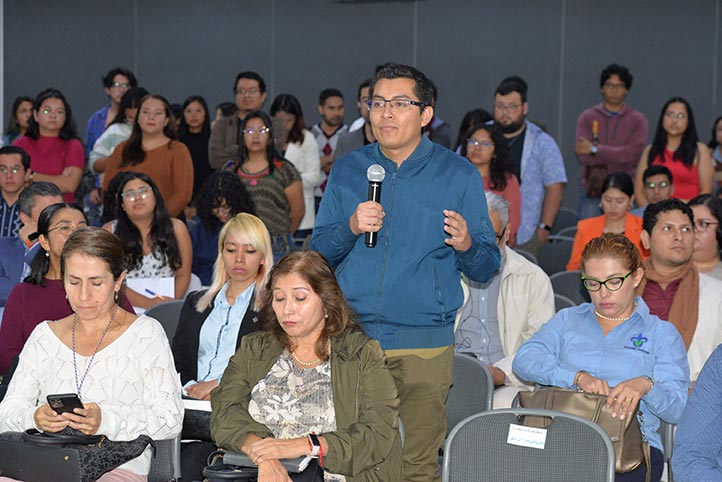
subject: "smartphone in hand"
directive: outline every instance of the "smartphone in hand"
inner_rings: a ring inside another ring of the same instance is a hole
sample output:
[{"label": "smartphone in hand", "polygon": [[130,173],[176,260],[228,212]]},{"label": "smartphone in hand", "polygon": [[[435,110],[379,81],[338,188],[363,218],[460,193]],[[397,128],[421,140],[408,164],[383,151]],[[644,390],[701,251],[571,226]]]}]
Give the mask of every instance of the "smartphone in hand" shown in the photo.
[{"label": "smartphone in hand", "polygon": [[47,402],[54,411],[59,414],[67,412],[73,413],[74,408],[84,408],[84,406],[76,393],[69,393],[67,394],[56,394],[47,396]]}]

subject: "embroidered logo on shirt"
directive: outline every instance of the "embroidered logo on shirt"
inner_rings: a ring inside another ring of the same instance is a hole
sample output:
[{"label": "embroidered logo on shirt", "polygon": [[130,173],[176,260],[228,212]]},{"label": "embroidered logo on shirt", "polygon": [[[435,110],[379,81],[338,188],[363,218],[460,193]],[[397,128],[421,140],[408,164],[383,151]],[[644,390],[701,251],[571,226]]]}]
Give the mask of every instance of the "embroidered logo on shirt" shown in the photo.
[{"label": "embroidered logo on shirt", "polygon": [[642,345],[648,341],[648,338],[644,337],[642,333],[640,333],[636,336],[631,338],[632,344],[633,342],[634,347],[638,348],[642,347]]}]

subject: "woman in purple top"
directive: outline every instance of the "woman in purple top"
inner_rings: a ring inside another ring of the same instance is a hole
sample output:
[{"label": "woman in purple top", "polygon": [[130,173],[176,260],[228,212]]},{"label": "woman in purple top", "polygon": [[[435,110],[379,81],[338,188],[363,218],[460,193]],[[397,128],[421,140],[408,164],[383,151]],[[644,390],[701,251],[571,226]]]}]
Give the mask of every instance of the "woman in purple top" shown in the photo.
[{"label": "woman in purple top", "polygon": [[[30,334],[37,325],[46,320],[55,320],[71,315],[72,311],[65,294],[60,267],[60,255],[67,239],[77,228],[87,226],[87,219],[81,209],[74,204],[56,203],[45,208],[40,214],[36,233],[41,248],[31,263],[31,271],[24,281],[13,288],[8,297],[0,328],[0,373],[5,373],[15,357],[19,354]],[[132,312],[132,306],[123,294],[120,305],[126,310]]]}]

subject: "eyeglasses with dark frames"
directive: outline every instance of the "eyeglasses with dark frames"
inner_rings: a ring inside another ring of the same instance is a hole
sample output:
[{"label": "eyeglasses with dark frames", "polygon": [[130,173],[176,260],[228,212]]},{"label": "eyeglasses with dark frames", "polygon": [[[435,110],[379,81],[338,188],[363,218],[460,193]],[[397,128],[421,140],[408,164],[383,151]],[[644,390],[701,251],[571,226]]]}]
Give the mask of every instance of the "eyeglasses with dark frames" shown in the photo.
[{"label": "eyeglasses with dark frames", "polygon": [[590,292],[596,292],[600,290],[603,285],[608,291],[616,291],[620,290],[624,283],[624,281],[635,271],[631,271],[623,276],[619,276],[611,277],[603,281],[595,278],[583,276],[581,279],[585,288]]}]

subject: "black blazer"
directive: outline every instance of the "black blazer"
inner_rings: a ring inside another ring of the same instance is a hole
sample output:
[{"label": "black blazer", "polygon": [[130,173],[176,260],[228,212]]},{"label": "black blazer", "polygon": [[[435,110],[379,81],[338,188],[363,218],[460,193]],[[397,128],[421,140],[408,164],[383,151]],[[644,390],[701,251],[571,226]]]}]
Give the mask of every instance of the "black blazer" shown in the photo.
[{"label": "black blazer", "polygon": [[[181,381],[183,385],[190,380],[197,380],[197,366],[200,332],[203,324],[213,309],[213,301],[201,314],[195,309],[198,301],[208,290],[200,290],[188,295],[182,308],[179,323],[172,344],[172,349],[176,370],[180,373]],[[236,350],[240,346],[241,338],[246,335],[261,329],[261,325],[257,318],[258,313],[253,309],[254,301],[254,296],[252,296],[248,308],[245,313],[240,327],[236,343]]]}]

